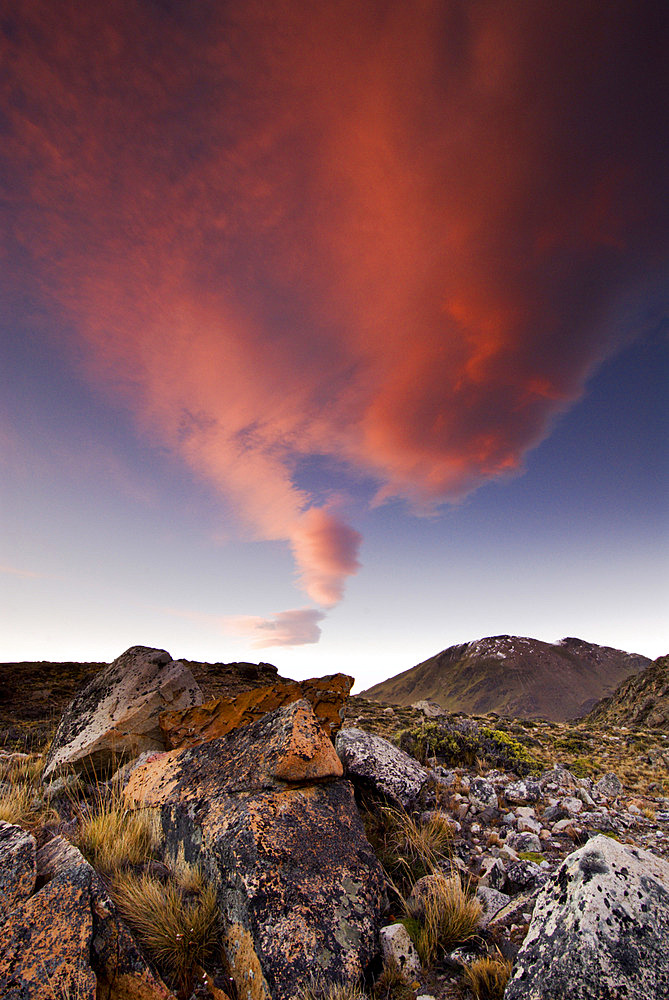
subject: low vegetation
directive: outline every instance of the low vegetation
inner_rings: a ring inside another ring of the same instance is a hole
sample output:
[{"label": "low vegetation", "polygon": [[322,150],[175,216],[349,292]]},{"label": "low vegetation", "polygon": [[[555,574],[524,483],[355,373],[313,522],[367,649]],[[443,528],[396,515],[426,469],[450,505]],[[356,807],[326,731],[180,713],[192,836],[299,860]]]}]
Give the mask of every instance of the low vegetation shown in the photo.
[{"label": "low vegetation", "polygon": [[486,956],[476,960],[464,969],[464,983],[476,1000],[503,1000],[504,992],[512,971],[512,965],[511,961],[504,959],[498,952],[498,956]]},{"label": "low vegetation", "polygon": [[192,989],[196,969],[206,964],[213,954],[217,941],[217,920],[216,889],[213,884],[205,885],[200,871],[192,868],[187,888],[172,879],[165,881],[146,873],[138,876],[130,870],[117,874],[112,883],[111,895],[119,911],[158,968],[164,980],[178,991],[181,996],[188,997]]},{"label": "low vegetation", "polygon": [[421,963],[427,967],[433,964],[440,955],[477,936],[482,914],[482,904],[462,885],[459,874],[433,875],[421,885],[422,890],[415,902],[407,901],[408,916],[419,922],[419,929],[415,943]]},{"label": "low vegetation", "polygon": [[400,897],[408,894],[418,879],[425,875],[439,872],[448,863],[451,856],[453,836],[453,828],[447,816],[435,811],[426,819],[403,810],[389,807],[368,808],[363,814],[366,833],[390,882]]},{"label": "low vegetation", "polygon": [[471,719],[453,719],[449,717],[441,717],[435,720],[424,721],[417,725],[401,731],[396,738],[400,748],[425,764],[436,760],[448,766],[473,766],[479,762],[486,761],[491,765],[514,771],[520,775],[536,773],[542,769],[542,764],[522,742],[503,730],[480,724]]},{"label": "low vegetation", "polygon": [[147,811],[129,811],[118,787],[98,786],[93,802],[82,807],[77,804],[78,826],[75,842],[89,862],[103,875],[110,876],[131,865],[139,865],[153,857],[157,842],[155,824],[152,814]]}]

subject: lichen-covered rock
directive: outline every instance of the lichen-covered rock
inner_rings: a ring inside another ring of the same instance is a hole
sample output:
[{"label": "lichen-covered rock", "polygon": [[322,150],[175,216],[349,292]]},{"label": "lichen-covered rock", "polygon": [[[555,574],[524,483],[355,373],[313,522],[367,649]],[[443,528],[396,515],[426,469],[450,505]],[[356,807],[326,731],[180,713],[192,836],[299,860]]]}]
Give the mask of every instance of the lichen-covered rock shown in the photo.
[{"label": "lichen-covered rock", "polygon": [[18,826],[0,820],[0,925],[4,921],[6,914],[30,895],[34,888],[36,877],[36,843],[33,836]]},{"label": "lichen-covered rock", "polygon": [[93,678],[69,705],[62,718],[45,762],[44,780],[64,769],[90,769],[101,775],[115,761],[130,759],[145,750],[165,749],[159,722],[160,715],[168,709],[179,709],[202,703],[202,693],[189,669],[179,661],[173,661],[167,651],[138,646],[129,649]]},{"label": "lichen-covered rock", "polygon": [[81,859],[82,865],[70,866],[37,892],[12,910],[7,917],[0,940],[0,996],[5,1000],[53,1000],[54,996],[75,996],[84,1000],[95,1000],[97,979],[89,963],[93,931],[90,888],[92,869]]},{"label": "lichen-covered rock", "polygon": [[[86,949],[77,956],[77,978],[70,987],[71,995],[79,997],[75,990],[80,987],[82,978],[89,984],[92,970],[97,987],[97,996],[103,996],[109,1000],[174,1000],[173,994],[150,968],[128,929],[118,916],[101,880],[76,847],[58,835],[38,850],[36,859],[38,880],[46,885],[32,898],[43,907],[64,892],[65,899],[69,898],[72,885],[76,885],[80,894],[77,906],[73,905],[71,911],[80,929],[80,940],[85,937],[88,942]],[[72,967],[72,947],[56,948],[52,978],[59,982],[68,982],[68,969]],[[31,953],[24,950],[19,957],[24,968],[30,963]],[[42,941],[41,937],[36,940],[39,949]],[[53,994],[47,993],[48,1000],[53,1000]]]},{"label": "lichen-covered rock", "polygon": [[423,790],[430,780],[430,772],[419,764],[416,760],[383,738],[359,729],[345,728],[340,731],[336,740],[336,749],[344,765],[346,774],[354,780],[370,787],[382,795],[391,803],[402,808],[410,808],[416,804]]},{"label": "lichen-covered rock", "polygon": [[669,864],[649,853],[600,835],[592,839],[582,848],[568,856],[538,897],[528,933],[518,955],[514,973],[505,993],[505,1000],[560,1000],[567,995],[577,1000],[642,1000],[669,996]]},{"label": "lichen-covered rock", "polygon": [[378,951],[377,931],[385,904],[384,876],[366,840],[349,782],[341,781],[342,765],[309,704],[303,700],[275,710],[257,721],[197,747],[171,751],[133,771],[124,794],[132,805],[160,807],[167,853],[198,861],[218,887],[226,953],[239,995],[244,1000],[288,1000],[316,968],[328,979],[355,981]]},{"label": "lichen-covered rock", "polygon": [[490,782],[482,778],[476,777],[471,781],[468,796],[471,808],[475,812],[480,812],[490,809],[497,809],[498,803],[497,795],[493,786]]},{"label": "lichen-covered rock", "polygon": [[422,699],[411,704],[411,707],[422,712],[427,718],[435,718],[447,715],[448,713],[437,703],[428,699]]},{"label": "lichen-covered rock", "polygon": [[233,729],[250,724],[269,712],[298,700],[306,699],[323,725],[327,734],[332,738],[341,727],[344,707],[354,681],[352,677],[339,673],[334,675],[297,682],[280,681],[239,693],[234,697],[221,697],[191,708],[163,713],[160,718],[160,725],[163,732],[166,747],[171,749],[194,746],[225,735]]}]

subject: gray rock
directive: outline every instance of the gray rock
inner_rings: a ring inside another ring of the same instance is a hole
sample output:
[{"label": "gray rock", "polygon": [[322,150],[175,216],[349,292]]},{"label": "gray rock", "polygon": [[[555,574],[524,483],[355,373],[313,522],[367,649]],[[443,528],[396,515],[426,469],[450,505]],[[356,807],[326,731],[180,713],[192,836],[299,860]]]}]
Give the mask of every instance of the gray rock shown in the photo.
[{"label": "gray rock", "polygon": [[512,832],[508,834],[505,844],[518,852],[529,852],[542,853],[543,847],[540,838],[536,833],[526,832]]},{"label": "gray rock", "polygon": [[0,820],[0,925],[4,921],[6,914],[30,895],[34,889],[36,878],[36,843],[34,837],[18,826]]},{"label": "gray rock", "polygon": [[535,892],[545,884],[548,877],[546,872],[538,865],[530,860],[519,859],[505,865],[505,879],[502,887],[503,891],[513,896],[521,892],[531,894]]},{"label": "gray rock", "polygon": [[479,885],[499,890],[503,889],[506,879],[506,870],[504,862],[499,858],[494,858],[490,857],[484,859],[481,874],[479,877]]},{"label": "gray rock", "polygon": [[434,718],[447,715],[447,712],[439,705],[435,702],[427,699],[423,699],[412,704],[411,707],[420,711],[428,718]]},{"label": "gray rock", "polygon": [[504,797],[509,805],[521,805],[538,801],[541,796],[541,788],[538,782],[529,780],[521,780],[509,784],[504,787],[503,792]]},{"label": "gray rock", "polygon": [[382,957],[385,962],[394,962],[401,971],[413,976],[420,972],[421,964],[415,947],[405,927],[400,922],[381,928],[379,934]]},{"label": "gray rock", "polygon": [[528,933],[517,957],[515,971],[505,993],[505,1000],[545,1000],[568,995],[576,1000],[648,1000],[669,995],[669,864],[653,855],[598,835],[582,848],[568,856],[539,895]]},{"label": "gray rock", "polygon": [[510,896],[491,887],[479,885],[476,892],[476,897],[482,905],[481,927],[486,927],[497,914],[501,910],[510,903]]},{"label": "gray rock", "polygon": [[616,798],[622,793],[623,789],[622,783],[615,773],[609,772],[602,777],[595,785],[596,792],[607,798]]},{"label": "gray rock", "polygon": [[541,824],[535,819],[531,817],[519,816],[516,822],[516,828],[520,833],[527,832],[539,835],[542,828]]},{"label": "gray rock", "polygon": [[569,817],[573,817],[582,812],[583,808],[583,802],[579,797],[573,796],[566,796],[561,801],[562,808]]},{"label": "gray rock", "polygon": [[129,649],[94,677],[70,704],[63,715],[45,762],[44,779],[73,767],[78,770],[93,770],[99,777],[114,763],[133,758],[145,750],[164,750],[163,736],[159,724],[159,717],[163,711],[186,708],[203,702],[203,695],[192,674],[183,662],[173,661],[167,651],[138,646]]},{"label": "gray rock", "polygon": [[542,773],[538,780],[541,788],[544,794],[555,792],[562,795],[575,790],[578,786],[578,779],[569,771],[565,768],[560,767],[556,767],[552,769]]},{"label": "gray rock", "polygon": [[391,803],[402,808],[410,808],[416,804],[422,791],[430,779],[430,772],[419,764],[416,760],[383,738],[358,729],[345,728],[338,733],[335,746],[347,774],[354,782],[369,786],[381,794]]}]

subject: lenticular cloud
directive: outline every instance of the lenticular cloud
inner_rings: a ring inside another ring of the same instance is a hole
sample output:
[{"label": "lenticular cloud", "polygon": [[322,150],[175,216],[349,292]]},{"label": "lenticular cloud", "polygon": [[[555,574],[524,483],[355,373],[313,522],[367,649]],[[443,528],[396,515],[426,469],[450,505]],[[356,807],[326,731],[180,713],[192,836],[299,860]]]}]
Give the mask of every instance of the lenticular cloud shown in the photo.
[{"label": "lenticular cloud", "polygon": [[[662,84],[661,4],[608,3],[605,15],[579,0],[516,5],[449,0],[414,6],[403,2],[271,5],[202,3],[178,12],[129,0],[64,10],[45,0],[30,0],[2,22],[5,196],[2,207],[2,280],[20,318],[26,301],[39,300],[36,312],[55,316],[86,379],[129,407],[141,432],[181,457],[197,476],[213,483],[257,538],[283,540],[292,547],[299,587],[326,608],[342,599],[346,578],[357,571],[360,536],[329,503],[295,475],[301,459],[327,455],[376,488],[374,502],[400,497],[418,511],[461,498],[489,479],[519,473],[526,453],[547,435],[556,416],[579,398],[594,367],[637,332],[635,303],[659,289],[667,248],[662,192],[664,169],[653,118]],[[317,618],[302,611],[255,628],[279,643],[299,625],[315,636]]]}]

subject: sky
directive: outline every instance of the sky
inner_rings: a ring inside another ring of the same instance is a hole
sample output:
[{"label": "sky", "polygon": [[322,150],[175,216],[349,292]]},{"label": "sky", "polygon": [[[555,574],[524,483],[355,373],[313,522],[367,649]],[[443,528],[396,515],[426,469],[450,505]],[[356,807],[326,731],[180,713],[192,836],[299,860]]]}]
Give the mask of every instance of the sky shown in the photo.
[{"label": "sky", "polygon": [[192,0],[109,0],[104,4],[7,0],[0,15],[0,588],[0,660],[112,659],[134,643],[165,648],[177,659],[269,661],[295,679],[345,670],[364,688],[455,644],[505,632],[553,641],[569,635],[655,657],[668,652],[669,388],[666,3],[619,0],[417,0],[280,0]]}]

